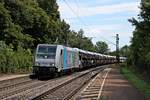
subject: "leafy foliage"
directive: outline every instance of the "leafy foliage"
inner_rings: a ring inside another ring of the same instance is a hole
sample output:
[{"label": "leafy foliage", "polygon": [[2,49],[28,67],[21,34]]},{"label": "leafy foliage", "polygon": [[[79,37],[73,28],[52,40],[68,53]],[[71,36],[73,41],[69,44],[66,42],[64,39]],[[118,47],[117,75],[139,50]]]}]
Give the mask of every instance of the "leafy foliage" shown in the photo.
[{"label": "leafy foliage", "polygon": [[29,71],[31,69],[32,63],[32,55],[30,50],[28,50],[30,49],[26,50],[21,47],[18,47],[18,50],[17,51],[13,51],[12,47],[13,49],[13,46],[11,45],[7,46],[3,41],[0,41],[0,60],[1,58],[0,63],[0,72],[3,73],[13,72],[20,71]]},{"label": "leafy foliage", "polygon": [[133,18],[129,20],[135,27],[135,29],[133,33],[133,37],[131,43],[132,43],[131,46],[131,56],[132,54],[131,58],[133,61],[133,65],[136,66],[136,67],[139,71],[140,72],[149,76],[150,78],[150,62],[149,64],[150,58],[150,30],[149,25],[150,27],[150,0],[141,0],[141,11],[139,15],[138,15],[139,17],[137,21],[135,18]]},{"label": "leafy foliage", "polygon": [[127,57],[131,56],[130,55],[130,47],[126,45],[121,48],[119,54],[120,52],[120,56]]},{"label": "leafy foliage", "polygon": [[49,16],[54,20],[58,20],[60,17],[60,15],[58,11],[58,6],[56,2],[56,0],[37,0],[39,4],[40,7],[45,10],[45,11],[48,15]]},{"label": "leafy foliage", "polygon": [[107,43],[106,43],[102,41],[99,41],[97,42],[95,47],[97,52],[100,53],[104,54],[108,54],[108,50],[109,51]]},{"label": "leafy foliage", "polygon": [[1,23],[0,28],[0,36],[1,34],[0,40],[6,41],[7,44],[11,43],[15,46],[13,47],[17,47],[16,45],[20,44],[20,45],[24,43],[25,42],[27,43],[33,40],[32,39],[29,35],[26,35],[21,33],[22,29],[19,25],[14,24],[12,21],[12,19],[10,15],[10,12],[5,8],[3,3],[0,3],[0,10],[1,8],[0,13],[0,25]]},{"label": "leafy foliage", "polygon": [[68,37],[69,37],[69,41],[68,39],[69,44],[71,47],[75,47],[81,49],[91,51],[95,51],[94,45],[93,44],[90,38],[84,36],[84,32],[81,28],[78,32],[79,33],[77,33],[73,31],[71,31],[71,32]]}]

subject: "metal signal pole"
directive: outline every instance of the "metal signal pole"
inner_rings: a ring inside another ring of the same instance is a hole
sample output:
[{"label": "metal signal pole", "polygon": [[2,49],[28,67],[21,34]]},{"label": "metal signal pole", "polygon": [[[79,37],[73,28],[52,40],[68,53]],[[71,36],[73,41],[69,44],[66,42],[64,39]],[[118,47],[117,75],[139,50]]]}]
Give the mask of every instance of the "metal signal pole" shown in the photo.
[{"label": "metal signal pole", "polygon": [[119,34],[116,34],[116,58],[118,63],[120,62],[119,59],[120,61],[119,56]]}]

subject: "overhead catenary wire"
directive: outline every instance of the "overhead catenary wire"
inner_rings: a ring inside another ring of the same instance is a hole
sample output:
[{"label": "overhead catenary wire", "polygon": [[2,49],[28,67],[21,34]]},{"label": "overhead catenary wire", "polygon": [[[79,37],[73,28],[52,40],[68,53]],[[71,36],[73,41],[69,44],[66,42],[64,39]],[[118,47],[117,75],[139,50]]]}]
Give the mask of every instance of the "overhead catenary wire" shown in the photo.
[{"label": "overhead catenary wire", "polygon": [[86,26],[87,25],[83,22],[82,18],[81,20],[79,16],[76,12],[76,10],[75,12],[66,0],[63,0],[67,6],[72,12],[75,16],[76,14],[76,16],[79,21],[80,22],[84,25]]},{"label": "overhead catenary wire", "polygon": [[102,36],[103,39],[111,44],[116,46],[116,44],[108,40],[103,37]]},{"label": "overhead catenary wire", "polygon": [[[64,2],[67,6],[72,12],[75,16],[76,14],[76,18],[80,21],[78,22],[82,22],[80,23],[83,24],[85,26],[89,26],[86,24],[85,23],[80,17],[79,14],[75,11],[73,9],[66,0],[63,0]],[[102,39],[114,45],[116,45],[116,44],[108,40],[102,36],[99,35]],[[88,30],[92,32],[90,28],[87,27]],[[77,3],[77,2],[76,0],[76,5],[79,6]]]}]

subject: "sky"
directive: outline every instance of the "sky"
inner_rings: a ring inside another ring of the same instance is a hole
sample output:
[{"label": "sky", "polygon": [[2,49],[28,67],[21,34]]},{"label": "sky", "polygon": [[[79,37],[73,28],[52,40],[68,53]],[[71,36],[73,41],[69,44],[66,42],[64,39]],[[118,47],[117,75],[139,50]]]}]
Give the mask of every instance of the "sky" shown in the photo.
[{"label": "sky", "polygon": [[70,25],[70,29],[73,30],[78,31],[81,29],[83,29],[85,33],[84,35],[90,38],[92,38],[92,41],[95,45],[97,41],[104,41],[108,44],[109,48],[111,51],[115,50],[115,38],[116,34],[119,34],[119,38],[120,38],[119,42],[119,46],[122,47],[125,45],[130,45],[130,42],[133,35],[132,33],[134,29],[134,28],[131,23],[128,22],[128,19],[131,19],[132,17],[136,18],[140,11],[139,7],[140,5],[140,0],[57,0],[57,1],[59,8],[61,19],[63,19]]}]

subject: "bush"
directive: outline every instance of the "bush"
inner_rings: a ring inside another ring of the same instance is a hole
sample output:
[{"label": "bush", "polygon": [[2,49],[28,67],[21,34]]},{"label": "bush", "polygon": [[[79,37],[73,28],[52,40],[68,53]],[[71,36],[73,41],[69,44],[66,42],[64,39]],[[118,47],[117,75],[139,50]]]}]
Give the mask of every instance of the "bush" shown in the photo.
[{"label": "bush", "polygon": [[6,42],[0,41],[0,72],[3,73],[7,73],[22,72],[26,72],[31,70],[32,62],[32,54],[30,50],[28,48],[27,50],[22,48],[23,47],[18,46],[17,51],[15,51],[14,52],[13,47],[14,46],[10,45],[9,46],[4,43]]}]

